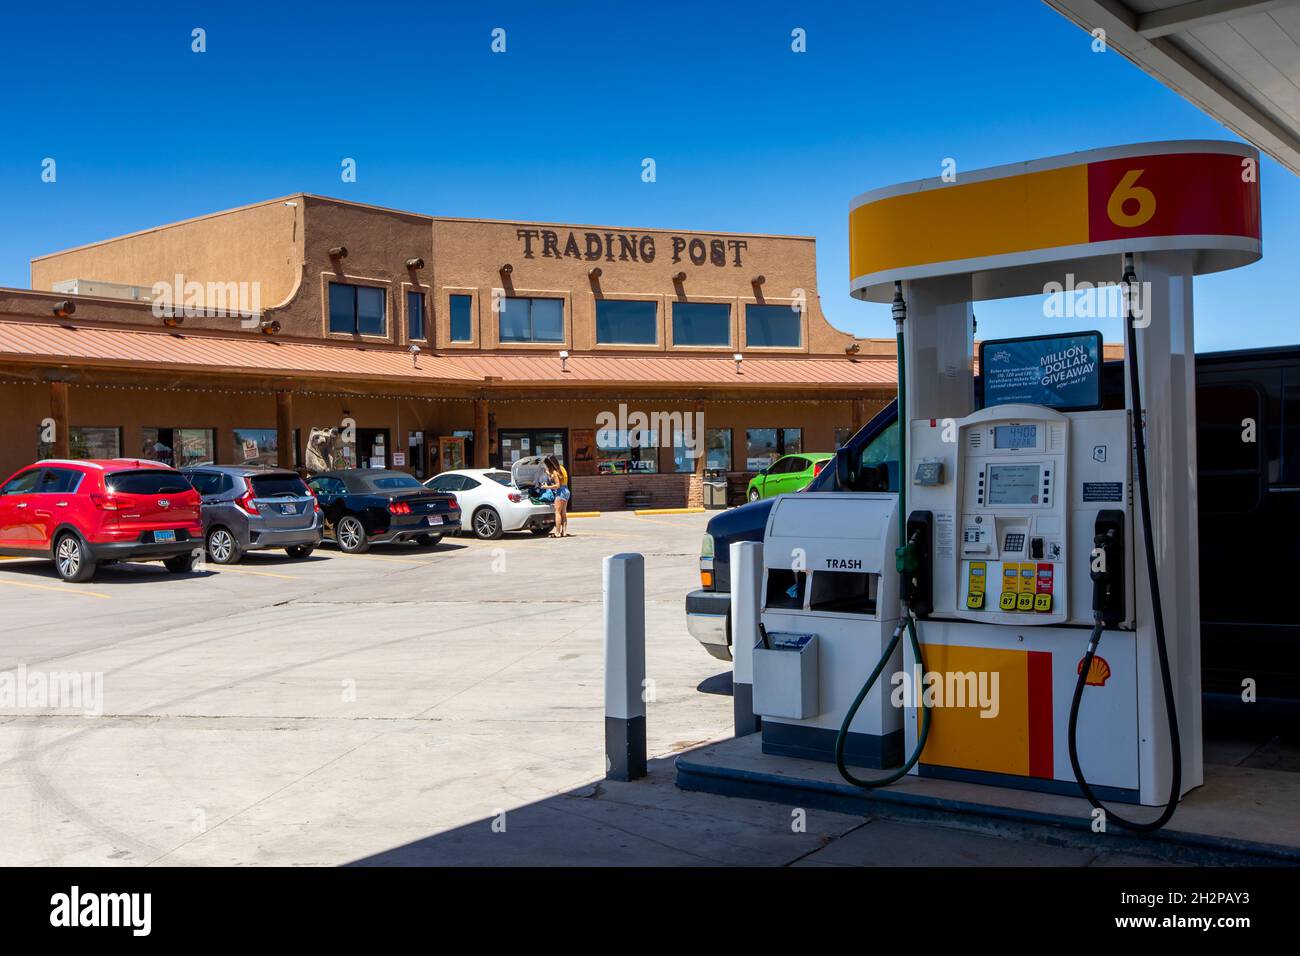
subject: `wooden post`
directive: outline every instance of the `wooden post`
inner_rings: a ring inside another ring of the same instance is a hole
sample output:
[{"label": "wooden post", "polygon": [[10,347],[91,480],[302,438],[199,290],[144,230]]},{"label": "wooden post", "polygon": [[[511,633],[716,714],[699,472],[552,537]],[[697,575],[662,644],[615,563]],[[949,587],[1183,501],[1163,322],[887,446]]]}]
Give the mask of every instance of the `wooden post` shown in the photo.
[{"label": "wooden post", "polygon": [[50,415],[53,425],[51,458],[67,459],[71,457],[70,446],[69,402],[68,383],[64,381],[50,381]]},{"label": "wooden post", "polygon": [[486,399],[479,398],[474,401],[475,422],[474,427],[474,468],[479,469],[489,468],[490,439],[488,403]]},{"label": "wooden post", "polygon": [[293,431],[293,416],[292,393],[286,390],[276,391],[276,425],[277,429],[278,463],[280,467],[292,469],[296,467]]},{"label": "wooden post", "polygon": [[852,431],[855,435],[865,423],[865,400],[861,398],[857,398],[852,401]]}]

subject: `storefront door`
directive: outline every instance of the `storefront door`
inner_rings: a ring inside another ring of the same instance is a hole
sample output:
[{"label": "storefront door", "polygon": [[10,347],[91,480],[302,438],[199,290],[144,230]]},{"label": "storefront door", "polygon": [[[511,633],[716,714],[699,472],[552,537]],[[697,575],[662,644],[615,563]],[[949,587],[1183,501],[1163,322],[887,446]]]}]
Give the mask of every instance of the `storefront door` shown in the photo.
[{"label": "storefront door", "polygon": [[498,430],[499,453],[494,466],[508,469],[515,462],[522,458],[538,455],[553,455],[567,468],[566,446],[568,441],[566,429],[503,429]]},{"label": "storefront door", "polygon": [[357,466],[364,468],[389,468],[391,448],[388,429],[375,429],[357,428],[356,433],[356,446]]}]

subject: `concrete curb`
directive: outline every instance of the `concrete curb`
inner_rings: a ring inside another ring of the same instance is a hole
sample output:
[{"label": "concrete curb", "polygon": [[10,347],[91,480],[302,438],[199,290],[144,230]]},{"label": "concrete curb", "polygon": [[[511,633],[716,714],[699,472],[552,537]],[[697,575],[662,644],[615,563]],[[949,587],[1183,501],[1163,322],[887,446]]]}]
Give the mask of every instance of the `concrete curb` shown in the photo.
[{"label": "concrete curb", "polygon": [[[1103,849],[1086,821],[1075,817],[980,804],[889,790],[864,791],[848,785],[796,779],[784,776],[697,763],[684,754],[676,759],[676,785],[681,789],[859,815],[879,816],[905,820],[957,823],[974,829],[1036,831],[1050,841],[1096,850]],[[1138,836],[1113,829],[1106,833],[1104,851],[1155,855],[1172,862],[1199,865],[1251,865],[1300,866],[1300,848],[1169,830]]]}]

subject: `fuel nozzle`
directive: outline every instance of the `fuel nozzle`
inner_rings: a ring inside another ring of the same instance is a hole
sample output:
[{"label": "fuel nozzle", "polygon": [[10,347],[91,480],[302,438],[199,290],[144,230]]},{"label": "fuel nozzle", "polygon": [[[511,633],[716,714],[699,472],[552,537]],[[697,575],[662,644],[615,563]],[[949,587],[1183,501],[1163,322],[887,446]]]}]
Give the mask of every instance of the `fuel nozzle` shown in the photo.
[{"label": "fuel nozzle", "polygon": [[1109,627],[1118,626],[1125,618],[1124,569],[1123,537],[1124,533],[1124,512],[1117,510],[1103,510],[1098,513],[1094,527],[1094,544],[1090,565],[1090,576],[1093,583],[1093,609],[1095,619]]}]

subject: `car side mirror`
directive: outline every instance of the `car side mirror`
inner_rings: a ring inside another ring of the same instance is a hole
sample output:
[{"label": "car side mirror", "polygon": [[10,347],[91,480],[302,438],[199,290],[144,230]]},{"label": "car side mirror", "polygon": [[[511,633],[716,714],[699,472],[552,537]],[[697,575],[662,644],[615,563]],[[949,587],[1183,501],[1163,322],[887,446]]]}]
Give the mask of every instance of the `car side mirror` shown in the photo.
[{"label": "car side mirror", "polygon": [[851,490],[857,485],[860,477],[861,455],[848,446],[837,449],[835,463],[837,484],[840,490]]}]

